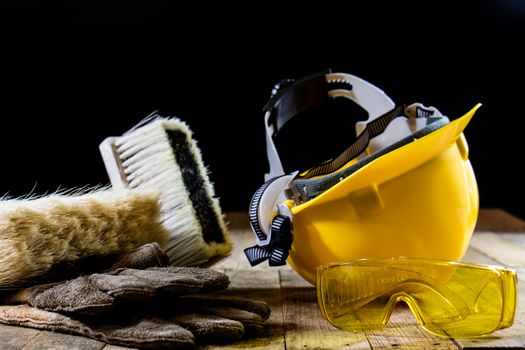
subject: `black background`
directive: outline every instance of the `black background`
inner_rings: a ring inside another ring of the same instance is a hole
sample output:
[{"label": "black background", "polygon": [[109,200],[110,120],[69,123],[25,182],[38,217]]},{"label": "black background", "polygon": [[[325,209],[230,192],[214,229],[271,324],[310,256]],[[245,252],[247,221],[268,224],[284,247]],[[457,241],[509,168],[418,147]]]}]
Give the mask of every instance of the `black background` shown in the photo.
[{"label": "black background", "polygon": [[251,195],[262,183],[267,168],[261,110],[274,83],[283,78],[307,75],[329,68],[357,75],[378,86],[399,103],[416,101],[435,106],[451,118],[459,117],[479,101],[485,104],[465,131],[470,147],[471,159],[479,185],[481,205],[485,207],[502,207],[525,218],[521,167],[523,162],[523,107],[525,3],[520,0],[479,1],[435,1],[401,2],[392,1],[300,2],[245,2],[239,3],[158,1],[30,1],[2,1],[0,8],[1,85],[0,106],[0,152],[2,163],[0,175],[0,193],[16,196],[32,192],[40,194],[61,188],[108,183],[97,145],[107,136],[121,134],[154,110],[183,119],[190,125],[201,149],[224,210],[246,210]]}]

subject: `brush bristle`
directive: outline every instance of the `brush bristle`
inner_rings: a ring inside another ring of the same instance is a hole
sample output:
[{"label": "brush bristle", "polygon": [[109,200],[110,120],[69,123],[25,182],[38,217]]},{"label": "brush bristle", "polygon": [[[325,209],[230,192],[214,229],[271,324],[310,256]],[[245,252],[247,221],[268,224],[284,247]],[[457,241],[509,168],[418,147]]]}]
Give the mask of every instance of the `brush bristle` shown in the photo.
[{"label": "brush bristle", "polygon": [[0,288],[13,288],[24,284],[46,273],[59,265],[72,264],[90,256],[120,255],[149,242],[166,242],[167,233],[157,220],[159,214],[158,193],[152,192],[138,192],[129,190],[119,191],[100,190],[90,193],[68,194],[56,194],[34,199],[13,199],[0,202]]},{"label": "brush bristle", "polygon": [[206,266],[228,255],[231,251],[231,245],[222,214],[200,152],[188,126],[178,118],[163,118],[156,115],[152,115],[122,136],[110,139],[112,151],[109,156],[117,159],[108,159],[107,154],[104,158],[109,173],[111,172],[109,162],[119,169],[113,171],[117,176],[110,176],[114,187],[125,187],[135,189],[157,189],[160,194],[160,222],[170,234],[170,239],[163,247],[169,257],[171,265],[190,266]]}]

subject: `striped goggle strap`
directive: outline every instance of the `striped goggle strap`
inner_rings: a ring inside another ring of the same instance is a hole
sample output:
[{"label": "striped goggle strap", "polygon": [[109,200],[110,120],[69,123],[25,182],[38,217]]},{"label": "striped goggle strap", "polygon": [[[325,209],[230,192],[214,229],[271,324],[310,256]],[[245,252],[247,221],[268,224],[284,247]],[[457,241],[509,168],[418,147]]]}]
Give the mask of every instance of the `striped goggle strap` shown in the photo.
[{"label": "striped goggle strap", "polygon": [[363,131],[359,135],[354,143],[345,150],[337,157],[312,168],[301,173],[300,177],[308,179],[317,176],[329,174],[335,172],[351,160],[358,156],[365,151],[369,144],[371,139],[383,133],[390,123],[393,120],[399,116],[408,115],[412,118],[429,118],[435,113],[435,109],[426,109],[416,105],[414,113],[406,113],[407,108],[411,108],[411,106],[401,105],[397,107],[368,123]]},{"label": "striped goggle strap", "polygon": [[272,184],[278,183],[275,181],[286,176],[275,177],[267,181],[255,192],[251,200],[249,212],[249,218],[251,227],[257,238],[258,244],[243,250],[252,267],[268,259],[270,266],[278,266],[285,265],[291,246],[292,241],[291,228],[291,221],[289,217],[281,215],[277,215],[272,219],[271,226],[267,235],[260,226],[258,213],[263,201],[263,196]]}]

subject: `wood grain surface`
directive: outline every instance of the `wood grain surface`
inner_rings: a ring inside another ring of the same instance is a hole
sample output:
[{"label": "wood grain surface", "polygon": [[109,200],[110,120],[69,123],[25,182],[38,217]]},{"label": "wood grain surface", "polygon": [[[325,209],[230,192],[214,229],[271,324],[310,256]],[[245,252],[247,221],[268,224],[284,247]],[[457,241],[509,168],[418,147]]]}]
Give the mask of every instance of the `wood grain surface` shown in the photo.
[{"label": "wood grain surface", "polygon": [[[423,330],[418,324],[407,307],[399,306],[393,314],[388,326],[380,331],[358,334],[341,331],[332,326],[321,317],[317,304],[315,288],[306,282],[287,266],[269,269],[264,263],[253,268],[246,262],[242,249],[254,244],[246,213],[228,213],[227,218],[234,243],[234,250],[231,256],[212,267],[228,274],[231,280],[230,295],[254,298],[265,300],[271,307],[272,313],[265,325],[265,330],[259,337],[234,343],[200,347],[204,349],[331,349],[520,349],[525,348],[525,281],[521,281],[525,273],[525,222],[499,209],[485,209],[480,212],[480,218],[468,250],[463,260],[468,262],[509,265],[518,271],[519,286],[518,309],[514,326],[498,331],[484,338],[470,339],[451,339],[434,336]],[[0,349],[27,350],[55,349],[108,350],[123,350],[127,348],[110,345],[82,337],[18,327],[0,325]]]}]

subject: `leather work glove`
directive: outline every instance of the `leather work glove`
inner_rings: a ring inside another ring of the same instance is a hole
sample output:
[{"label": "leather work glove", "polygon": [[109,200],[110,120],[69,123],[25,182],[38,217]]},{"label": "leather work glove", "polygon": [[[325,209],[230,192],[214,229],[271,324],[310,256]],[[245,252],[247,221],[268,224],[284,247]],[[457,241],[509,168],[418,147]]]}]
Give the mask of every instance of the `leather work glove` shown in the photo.
[{"label": "leather work glove", "polygon": [[167,261],[157,245],[147,246],[121,258],[110,271],[83,276],[62,282],[43,284],[22,289],[3,298],[3,304],[24,304],[0,306],[0,323],[78,334],[112,344],[143,348],[192,348],[196,343],[223,342],[236,340],[246,335],[252,335],[262,330],[264,321],[269,317],[270,310],[266,303],[261,301],[220,296],[208,293],[226,289],[229,283],[228,276],[216,271],[191,267],[164,267]]}]

